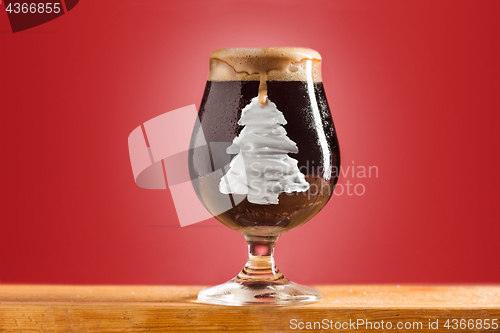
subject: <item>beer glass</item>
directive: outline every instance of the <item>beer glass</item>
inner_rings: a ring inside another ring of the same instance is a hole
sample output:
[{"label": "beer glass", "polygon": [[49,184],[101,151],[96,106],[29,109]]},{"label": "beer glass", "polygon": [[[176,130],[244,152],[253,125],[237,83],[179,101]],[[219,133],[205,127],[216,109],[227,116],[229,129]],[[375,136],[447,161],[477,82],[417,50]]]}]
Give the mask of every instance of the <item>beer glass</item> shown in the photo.
[{"label": "beer glass", "polygon": [[[277,269],[273,256],[274,246],[280,235],[300,226],[316,215],[326,204],[334,191],[340,165],[340,152],[334,125],[327,101],[321,75],[321,57],[318,52],[309,49],[276,47],[251,49],[221,49],[211,53],[209,75],[199,112],[199,124],[194,128],[189,159],[190,172],[197,195],[205,207],[215,218],[226,226],[242,233],[248,244],[248,262],[235,278],[221,285],[202,290],[197,297],[199,301],[212,304],[235,305],[262,304],[287,305],[320,300],[322,296],[318,290],[291,282]],[[296,251],[305,251],[299,243]],[[200,147],[199,142],[206,142],[206,146]]]}]

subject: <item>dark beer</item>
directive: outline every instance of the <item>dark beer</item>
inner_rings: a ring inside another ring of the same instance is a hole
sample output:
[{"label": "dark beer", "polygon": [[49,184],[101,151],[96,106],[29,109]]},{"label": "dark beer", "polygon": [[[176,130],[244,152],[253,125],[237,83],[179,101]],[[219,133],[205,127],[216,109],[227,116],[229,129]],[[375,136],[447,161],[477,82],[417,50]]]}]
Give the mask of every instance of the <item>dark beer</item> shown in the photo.
[{"label": "dark beer", "polygon": [[[230,194],[234,207],[214,217],[229,227],[247,234],[279,234],[292,229],[308,221],[323,208],[333,193],[334,187],[337,181],[340,164],[339,146],[334,126],[322,82],[292,81],[267,81],[267,94],[270,101],[274,102],[288,122],[284,127],[289,138],[297,144],[298,154],[288,154],[298,161],[298,167],[311,187],[305,192],[280,193],[278,205],[264,205],[251,203],[244,197]],[[203,134],[208,146],[211,157],[201,150],[193,150],[190,156],[190,171],[192,179],[200,178],[200,183],[195,188],[200,199],[209,211],[217,211],[218,202],[220,195],[218,184],[213,182],[204,182],[201,176],[206,175],[223,166],[215,160],[226,152],[214,151],[212,143],[220,143],[227,142],[228,146],[243,128],[237,123],[241,116],[242,109],[256,96],[259,89],[260,81],[208,81],[206,86],[199,113],[201,128],[195,129],[192,140]]]}]

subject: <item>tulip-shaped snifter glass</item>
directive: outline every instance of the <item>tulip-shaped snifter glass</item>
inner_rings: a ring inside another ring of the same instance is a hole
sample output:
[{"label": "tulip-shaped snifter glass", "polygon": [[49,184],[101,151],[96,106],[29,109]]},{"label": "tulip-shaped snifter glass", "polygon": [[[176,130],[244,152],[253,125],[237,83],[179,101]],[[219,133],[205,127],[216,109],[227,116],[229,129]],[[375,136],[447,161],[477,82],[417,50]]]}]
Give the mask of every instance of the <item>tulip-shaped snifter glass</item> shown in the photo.
[{"label": "tulip-shaped snifter glass", "polygon": [[321,57],[316,51],[302,48],[261,48],[257,49],[223,49],[213,52],[210,58],[210,71],[199,113],[200,125],[194,128],[189,159],[191,178],[199,199],[213,216],[223,224],[243,234],[248,244],[249,253],[246,265],[236,277],[221,285],[202,290],[198,296],[199,301],[215,304],[232,305],[263,304],[285,305],[316,301],[322,298],[318,290],[293,283],[283,276],[276,266],[273,255],[274,247],[280,235],[302,225],[316,215],[326,204],[332,195],[338,178],[340,155],[338,142],[321,77]]}]

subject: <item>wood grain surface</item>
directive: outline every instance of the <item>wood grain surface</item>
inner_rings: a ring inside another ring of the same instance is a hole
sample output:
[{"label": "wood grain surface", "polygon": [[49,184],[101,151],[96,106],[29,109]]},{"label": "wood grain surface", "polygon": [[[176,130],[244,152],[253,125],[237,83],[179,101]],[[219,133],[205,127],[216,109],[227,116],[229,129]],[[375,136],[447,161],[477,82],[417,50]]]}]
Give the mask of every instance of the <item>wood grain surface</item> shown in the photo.
[{"label": "wood grain surface", "polygon": [[[349,332],[384,332],[388,331],[400,332],[472,332],[476,331],[500,332],[500,329],[491,327],[494,318],[500,324],[500,286],[404,286],[382,285],[376,286],[352,285],[316,286],[323,292],[323,301],[303,306],[281,307],[259,306],[232,307],[201,304],[196,302],[197,294],[203,287],[189,286],[47,286],[25,285],[0,285],[0,332],[294,332],[298,331]],[[411,329],[397,329],[398,322],[402,325],[412,325]],[[438,320],[438,329],[429,329],[429,324]],[[460,329],[459,323],[469,323],[467,329]],[[485,319],[490,324],[490,329],[484,329]],[[458,329],[453,329],[453,319],[458,323]],[[443,327],[448,319],[451,328]],[[483,324],[479,329],[478,321]],[[475,327],[471,327],[471,318]],[[388,323],[393,327],[389,330]]]}]

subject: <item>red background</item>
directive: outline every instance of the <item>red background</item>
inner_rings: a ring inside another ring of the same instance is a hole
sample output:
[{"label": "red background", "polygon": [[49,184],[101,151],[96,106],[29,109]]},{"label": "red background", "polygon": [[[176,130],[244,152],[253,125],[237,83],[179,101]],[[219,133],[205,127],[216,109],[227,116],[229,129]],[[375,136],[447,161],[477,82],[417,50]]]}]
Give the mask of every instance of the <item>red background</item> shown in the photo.
[{"label": "red background", "polygon": [[0,11],[0,40],[1,180],[0,283],[154,284],[216,284],[232,278],[243,266],[247,252],[242,236],[212,221],[180,228],[169,191],[142,190],[135,185],[128,156],[127,137],[141,123],[167,111],[200,101],[208,71],[208,55],[215,49],[224,47],[303,46],[318,50],[323,56],[323,78],[340,141],[343,165],[379,166],[379,177],[370,179],[343,178],[341,182],[362,182],[366,188],[365,196],[335,196],[314,220],[280,238],[276,251],[278,265],[287,277],[301,283],[475,283],[500,282],[499,164],[500,114],[500,1],[226,1],[86,1],[61,18],[23,32],[12,34],[6,15]]}]

